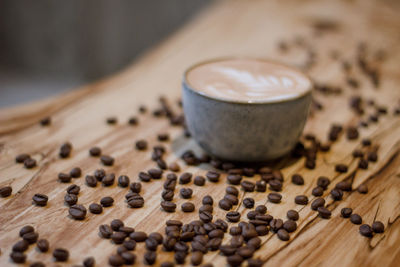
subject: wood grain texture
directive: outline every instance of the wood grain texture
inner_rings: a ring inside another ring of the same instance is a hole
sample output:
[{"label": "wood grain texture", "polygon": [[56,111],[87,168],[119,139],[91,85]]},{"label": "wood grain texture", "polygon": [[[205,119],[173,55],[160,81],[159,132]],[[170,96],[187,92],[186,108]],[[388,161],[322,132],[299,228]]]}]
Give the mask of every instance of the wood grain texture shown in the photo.
[{"label": "wood grain texture", "polygon": [[[40,236],[49,240],[51,248],[62,247],[69,249],[71,255],[68,262],[58,265],[67,266],[81,263],[86,255],[94,256],[99,266],[105,266],[109,255],[115,252],[116,246],[98,236],[98,226],[117,217],[138,231],[163,231],[167,219],[180,219],[186,223],[199,218],[197,212],[203,196],[209,194],[217,201],[223,197],[226,185],[224,173],[218,185],[207,182],[205,187],[190,186],[194,191],[193,201],[197,211],[189,215],[179,210],[171,215],[160,210],[159,205],[164,178],[143,184],[144,209],[129,209],[123,199],[128,190],[116,186],[89,188],[84,183],[84,176],[99,168],[118,175],[126,174],[135,182],[139,172],[153,167],[150,149],[143,152],[134,150],[135,140],[146,139],[151,145],[158,144],[157,133],[168,132],[172,139],[167,145],[166,162],[179,162],[182,172],[187,171],[204,175],[207,170],[212,169],[209,165],[186,166],[179,157],[187,149],[201,152],[192,139],[184,138],[181,127],[171,127],[166,119],[154,118],[150,113],[139,115],[137,109],[143,103],[151,110],[157,106],[157,98],[164,94],[172,104],[179,98],[181,76],[185,68],[200,60],[233,55],[270,58],[294,65],[302,66],[311,48],[316,54],[316,64],[306,70],[317,81],[341,87],[344,93],[336,96],[327,96],[316,91],[313,97],[323,105],[323,109],[312,113],[306,125],[305,133],[312,133],[325,143],[331,123],[340,123],[345,127],[358,124],[360,117],[348,108],[349,96],[360,95],[388,108],[388,114],[380,117],[378,122],[360,129],[360,139],[349,142],[343,135],[333,144],[330,151],[318,154],[315,170],[304,169],[304,158],[288,165],[281,161],[274,167],[281,168],[285,178],[282,204],[267,203],[266,193],[240,193],[240,199],[252,196],[258,204],[266,204],[270,215],[285,220],[287,209],[299,210],[298,229],[292,234],[289,242],[280,241],[272,232],[262,238],[263,246],[255,255],[267,261],[267,266],[397,266],[400,259],[400,172],[398,167],[400,163],[400,119],[392,113],[400,103],[399,47],[400,5],[395,1],[226,1],[218,2],[160,45],[150,51],[122,73],[56,98],[28,105],[0,111],[0,186],[12,185],[13,195],[0,201],[0,266],[12,265],[8,256],[22,226],[30,224],[36,228]],[[105,196],[112,196],[115,200],[114,206],[106,209],[101,215],[88,214],[84,221],[75,221],[68,217],[68,207],[64,205],[65,190],[69,184],[60,184],[57,180],[58,172],[67,172],[75,166],[82,167],[83,177],[72,181],[80,186],[79,203],[87,206]],[[332,182],[324,196],[333,217],[328,220],[322,219],[308,206],[297,206],[293,200],[296,195],[305,194],[312,200],[311,191],[320,175],[328,176]],[[380,68],[382,81],[376,89],[370,81],[356,66],[357,45],[365,41],[370,56],[380,49],[387,52],[386,61],[372,60],[371,64]],[[370,239],[360,236],[357,226],[339,216],[342,207],[350,207],[362,216],[365,223],[371,224],[375,219],[384,222],[386,230]],[[354,149],[361,147],[360,140],[366,137],[370,138],[379,155],[379,161],[370,164],[368,170],[359,170],[351,154]],[[354,188],[363,183],[369,186],[369,194],[363,195],[356,191],[345,193],[343,201],[333,202],[328,193],[341,180],[351,180]],[[102,148],[103,153],[115,157],[115,164],[111,167],[103,167],[97,158],[89,157],[88,150],[95,145]],[[38,167],[28,170],[15,163],[15,156],[20,153],[30,153],[38,162]],[[359,80],[360,86],[357,90],[348,86],[341,66],[344,59],[353,64],[351,75]],[[28,262],[42,260],[50,266],[56,265],[52,260],[51,253],[39,253],[31,247],[28,252]],[[58,148],[66,141],[72,142],[74,148],[70,159],[58,159]],[[36,192],[49,195],[49,204],[45,207],[32,206],[31,199]],[[225,258],[209,251],[203,262],[212,262],[216,266],[224,266]],[[305,186],[291,185],[290,176],[295,173],[303,174]],[[333,169],[336,163],[349,164],[349,172],[340,175]],[[157,266],[163,261],[173,259],[173,253],[162,252],[160,247]],[[38,125],[39,118],[52,116],[52,126],[43,128]],[[143,265],[144,246],[140,244],[135,252],[138,257],[136,265]],[[289,42],[289,50],[283,54],[276,47],[281,40]],[[133,115],[138,115],[140,125],[133,127],[125,122]],[[107,125],[105,121],[108,116],[116,116],[120,122],[114,126]],[[177,185],[174,200],[179,207],[185,201],[179,197],[178,190],[185,186]],[[225,212],[214,205],[214,218],[225,218]],[[315,28],[322,25],[334,25],[317,34]],[[248,210],[241,206],[237,206],[244,220]],[[374,111],[373,106],[367,106],[364,118]],[[307,45],[294,44],[300,35]],[[334,51],[339,52],[339,59],[331,58]],[[228,242],[230,236],[226,234],[224,242]],[[245,179],[256,181],[257,177]]]}]

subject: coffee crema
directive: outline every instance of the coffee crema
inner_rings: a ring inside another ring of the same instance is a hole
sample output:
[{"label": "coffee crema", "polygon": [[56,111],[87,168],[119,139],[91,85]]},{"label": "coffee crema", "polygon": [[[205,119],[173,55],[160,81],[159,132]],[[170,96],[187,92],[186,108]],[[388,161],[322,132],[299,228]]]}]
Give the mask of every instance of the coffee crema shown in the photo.
[{"label": "coffee crema", "polygon": [[258,59],[234,58],[206,62],[195,66],[187,71],[185,76],[186,82],[193,90],[203,95],[218,99],[229,101],[249,103],[266,102],[274,102],[293,99],[298,97],[311,90],[312,84],[309,78],[301,72],[293,68],[274,62]]}]

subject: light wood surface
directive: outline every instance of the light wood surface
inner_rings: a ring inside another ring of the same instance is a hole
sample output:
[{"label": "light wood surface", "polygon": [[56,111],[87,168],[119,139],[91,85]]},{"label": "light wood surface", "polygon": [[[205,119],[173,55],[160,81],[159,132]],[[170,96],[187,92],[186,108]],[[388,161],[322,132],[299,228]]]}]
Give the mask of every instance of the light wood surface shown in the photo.
[{"label": "light wood surface", "polygon": [[[205,187],[189,185],[194,191],[193,201],[196,205],[196,212],[184,215],[179,208],[172,214],[161,211],[159,205],[163,179],[143,184],[144,209],[129,209],[123,199],[128,190],[117,186],[89,188],[84,184],[84,177],[100,167],[119,176],[126,173],[135,182],[139,173],[156,165],[150,160],[151,149],[141,153],[133,148],[138,139],[147,139],[151,146],[158,143],[157,134],[167,132],[172,136],[167,144],[166,163],[179,162],[182,172],[187,171],[204,175],[208,169],[213,169],[208,165],[186,166],[179,157],[185,150],[190,149],[200,152],[193,140],[185,138],[180,127],[171,127],[166,119],[154,118],[151,113],[139,114],[138,107],[143,104],[152,110],[158,106],[158,97],[164,94],[178,112],[176,103],[180,94],[181,76],[185,68],[201,60],[232,55],[272,58],[293,65],[301,66],[307,58],[307,49],[293,43],[301,37],[316,54],[316,64],[306,70],[316,81],[342,87],[343,94],[330,97],[315,91],[314,98],[323,105],[322,111],[313,111],[306,125],[305,133],[312,133],[325,143],[331,123],[340,123],[345,127],[358,124],[359,119],[349,108],[349,96],[360,95],[388,108],[388,113],[367,128],[361,128],[359,140],[349,141],[342,135],[329,152],[318,154],[317,166],[314,170],[304,169],[304,158],[283,168],[285,179],[282,204],[267,203],[267,193],[240,193],[240,198],[252,196],[257,204],[266,204],[270,215],[286,220],[286,210],[294,209],[299,211],[298,229],[292,234],[289,242],[280,241],[272,232],[262,238],[263,246],[255,254],[266,261],[268,266],[397,266],[400,259],[400,181],[399,177],[400,117],[393,116],[393,111],[400,103],[399,4],[395,1],[227,1],[217,2],[181,30],[143,56],[122,73],[55,98],[0,111],[0,186],[11,185],[14,191],[11,197],[0,199],[0,266],[10,266],[9,255],[12,245],[19,239],[18,232],[21,227],[28,224],[33,225],[41,237],[50,240],[50,248],[63,247],[70,250],[70,260],[66,263],[55,264],[50,253],[38,253],[32,246],[27,253],[29,264],[38,259],[51,266],[68,266],[81,263],[86,256],[94,256],[98,266],[105,266],[109,255],[114,254],[117,246],[98,236],[98,226],[118,217],[138,231],[163,231],[166,219],[178,219],[187,222],[197,219],[202,196],[211,194],[216,202],[223,197],[226,185],[224,173],[218,185],[207,182]],[[84,221],[75,221],[68,217],[68,207],[64,205],[64,193],[69,184],[60,184],[57,180],[58,172],[67,172],[75,166],[82,167],[83,176],[72,181],[82,187],[78,203],[87,206],[105,196],[114,196],[115,204],[100,215],[88,214]],[[306,194],[312,200],[311,191],[320,175],[328,176],[332,182],[324,196],[332,213],[331,220],[322,219],[308,206],[295,205],[294,200],[295,195]],[[381,70],[381,83],[376,89],[367,77],[359,71],[355,59],[360,42],[366,42],[369,56],[382,49],[388,53],[383,63],[375,59],[372,63]],[[385,232],[370,239],[359,235],[358,226],[339,216],[342,207],[349,207],[362,216],[364,222],[370,224],[377,219],[385,224]],[[378,149],[379,161],[370,164],[368,170],[359,170],[351,154],[365,136],[369,138]],[[328,193],[336,183],[349,178],[353,183],[353,189],[364,182],[369,186],[369,193],[364,195],[357,192],[345,193],[343,201],[333,202]],[[102,167],[98,158],[88,157],[88,150],[95,145],[102,148],[103,153],[115,157],[115,164],[111,167]],[[343,59],[353,63],[352,76],[360,80],[360,89],[351,89],[341,68]],[[38,162],[38,167],[29,170],[14,162],[18,153],[30,153]],[[59,159],[58,152],[60,145],[68,140],[73,146],[72,156],[67,159]],[[50,196],[47,207],[32,206],[32,197],[36,192]],[[203,262],[211,262],[216,266],[224,266],[226,258],[209,251]],[[293,173],[301,173],[305,179],[305,186],[295,186],[289,181]],[[173,254],[161,251],[160,247],[156,264],[173,259]],[[333,169],[336,163],[349,164],[349,172],[340,175]],[[136,250],[137,266],[143,264],[144,245],[140,244]],[[52,116],[52,126],[42,127],[37,123],[43,116]],[[316,35],[315,24],[322,24],[336,25]],[[138,115],[140,125],[133,127],[125,122],[133,115]],[[106,117],[117,116],[119,123],[113,126],[105,124]],[[214,218],[225,218],[225,212],[214,205]],[[283,40],[289,44],[289,51],[283,52],[278,49],[278,43]],[[179,197],[178,184],[174,199],[178,206],[185,201]],[[243,221],[248,210],[238,205]],[[367,107],[365,117],[373,111],[373,107]],[[334,59],[331,54],[339,52],[339,59]],[[224,243],[231,237],[226,233]],[[256,181],[258,177],[245,179]]]}]

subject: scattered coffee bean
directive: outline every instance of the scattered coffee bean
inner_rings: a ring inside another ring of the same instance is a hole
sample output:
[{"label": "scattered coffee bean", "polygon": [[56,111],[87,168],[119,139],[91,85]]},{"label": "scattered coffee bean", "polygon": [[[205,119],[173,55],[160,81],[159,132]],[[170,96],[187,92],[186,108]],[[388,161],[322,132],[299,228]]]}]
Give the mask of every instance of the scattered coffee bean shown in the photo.
[{"label": "scattered coffee bean", "polygon": [[103,186],[110,186],[114,184],[115,178],[115,174],[113,173],[108,173],[110,174],[106,174],[103,178],[101,182],[102,182]]},{"label": "scattered coffee bean", "polygon": [[379,221],[375,221],[374,223],[373,221],[372,228],[375,233],[383,233],[385,228],[385,227],[383,223]]},{"label": "scattered coffee bean", "polygon": [[64,198],[64,202],[65,201],[67,205],[71,206],[76,204],[78,200],[78,199],[77,195],[73,194],[66,194]]},{"label": "scattered coffee bean", "polygon": [[211,196],[207,195],[203,197],[202,202],[203,205],[213,205],[213,198]]},{"label": "scattered coffee bean", "polygon": [[71,216],[73,218],[77,220],[83,220],[85,217],[87,212],[85,207],[82,205],[74,205],[69,208],[69,213]]},{"label": "scattered coffee bean", "polygon": [[122,222],[120,219],[115,219],[111,221],[110,225],[112,229],[112,230],[117,231],[119,231],[120,228],[124,226],[123,220]]},{"label": "scattered coffee bean", "polygon": [[84,259],[83,262],[83,266],[86,267],[94,267],[95,265],[95,259],[92,257],[88,257]]},{"label": "scattered coffee bean", "polygon": [[99,231],[100,235],[104,238],[110,238],[113,233],[113,231],[111,227],[108,225],[104,224],[99,226]]},{"label": "scattered coffee bean", "polygon": [[135,193],[140,193],[141,189],[141,187],[142,187],[140,182],[134,182],[130,184],[130,190]]},{"label": "scattered coffee bean", "polygon": [[59,181],[63,183],[68,183],[71,181],[71,177],[70,174],[63,173],[59,173],[58,176]]},{"label": "scattered coffee bean", "polygon": [[124,252],[120,255],[123,259],[125,264],[130,265],[134,264],[136,260],[136,255],[132,253],[127,251],[128,252]]},{"label": "scattered coffee bean", "polygon": [[127,236],[127,234],[123,232],[114,232],[111,236],[112,241],[116,244],[122,244]]},{"label": "scattered coffee bean", "polygon": [[19,236],[22,237],[23,237],[23,235],[27,233],[34,232],[34,228],[32,226],[28,225],[26,226],[25,226],[20,229]]},{"label": "scattered coffee bean", "polygon": [[26,260],[26,255],[21,252],[11,252],[10,256],[11,260],[15,263],[24,263]]},{"label": "scattered coffee bean", "polygon": [[121,266],[126,262],[124,260],[120,255],[116,254],[115,255],[111,255],[108,260],[108,263],[112,266],[116,266],[114,267]]},{"label": "scattered coffee bean", "polygon": [[24,163],[25,160],[30,158],[30,155],[26,153],[22,153],[22,154],[17,155],[15,159],[16,163]]},{"label": "scattered coffee bean", "polygon": [[78,186],[79,185],[73,184],[69,186],[66,190],[68,194],[71,194],[78,195],[80,191],[80,187]]},{"label": "scattered coffee bean", "polygon": [[145,232],[137,231],[139,232],[134,232],[129,235],[130,239],[135,241],[136,242],[144,242],[148,237],[146,233]]},{"label": "scattered coffee bean", "polygon": [[330,193],[332,198],[337,201],[340,200],[342,200],[343,196],[343,191],[339,189],[334,188],[336,189],[332,189]]},{"label": "scattered coffee bean", "polygon": [[156,232],[152,232],[149,236],[149,238],[151,238],[155,239],[158,243],[158,244],[162,244],[163,242],[163,237],[160,233]]},{"label": "scattered coffee bean", "polygon": [[80,177],[82,172],[80,168],[78,167],[73,168],[70,172],[70,176],[73,178],[78,178]]},{"label": "scattered coffee bean", "polygon": [[282,195],[278,193],[269,193],[268,196],[268,200],[273,203],[280,203],[282,198]]},{"label": "scattered coffee bean", "polygon": [[204,211],[200,212],[199,211],[199,216],[200,220],[204,222],[205,223],[211,222],[213,217],[213,216],[210,212]]},{"label": "scattered coffee bean", "polygon": [[317,208],[317,210],[319,214],[320,217],[326,219],[330,218],[331,214],[331,211],[330,211],[326,208],[322,206],[321,206]]},{"label": "scattered coffee bean", "polygon": [[96,203],[93,203],[89,205],[89,211],[94,214],[101,214],[103,210],[102,206],[101,205]]},{"label": "scattered coffee bean", "polygon": [[61,145],[59,153],[59,155],[61,158],[65,158],[69,157],[72,149],[72,144],[68,142]]},{"label": "scattered coffee bean", "polygon": [[118,186],[122,187],[124,188],[129,186],[130,181],[129,177],[125,175],[121,175],[120,177],[119,175],[118,182]]},{"label": "scattered coffee bean", "polygon": [[144,172],[139,172],[139,175],[138,176],[141,181],[146,182],[150,182],[152,178],[151,177],[148,173]]},{"label": "scattered coffee bean", "polygon": [[162,170],[157,168],[153,168],[153,169],[148,170],[148,174],[154,179],[160,179],[162,176],[163,171]]},{"label": "scattered coffee bean", "polygon": [[196,176],[194,179],[194,184],[198,186],[202,186],[204,185],[206,180],[205,179],[203,176]]},{"label": "scattered coffee bean", "polygon": [[157,159],[156,164],[157,162],[157,165],[160,169],[165,170],[167,169],[167,165],[165,161],[162,159]]},{"label": "scattered coffee bean", "polygon": [[143,140],[138,140],[140,141],[137,141],[135,145],[137,150],[146,150],[147,148],[147,141]]},{"label": "scattered coffee bean", "polygon": [[280,240],[284,241],[288,241],[290,238],[289,233],[284,229],[280,229],[277,231],[277,235]]},{"label": "scattered coffee bean", "polygon": [[229,201],[225,199],[223,199],[219,201],[218,204],[221,209],[229,211],[227,210],[230,210],[232,207],[232,203]]},{"label": "scattered coffee bean", "polygon": [[297,229],[297,225],[295,221],[288,219],[290,220],[288,220],[284,222],[282,227],[289,233],[293,232]]},{"label": "scattered coffee bean", "polygon": [[292,183],[296,185],[304,185],[304,180],[302,176],[298,174],[294,174],[292,177]]},{"label": "scattered coffee bean", "polygon": [[12,250],[12,251],[17,252],[23,252],[27,250],[29,246],[29,244],[26,240],[22,239],[24,240],[20,240],[13,245]]},{"label": "scattered coffee bean", "polygon": [[312,192],[312,196],[313,195],[317,197],[322,196],[324,191],[324,189],[322,187],[316,186],[318,187],[313,188]]},{"label": "scattered coffee bean", "polygon": [[359,149],[355,149],[352,153],[353,157],[356,158],[362,158],[364,155],[363,151]]},{"label": "scattered coffee bean", "polygon": [[106,119],[106,123],[110,125],[112,125],[116,124],[118,120],[117,119],[116,117],[110,117]]},{"label": "scattered coffee bean", "polygon": [[229,174],[227,177],[227,179],[228,183],[229,183],[233,185],[239,185],[242,179],[242,176],[237,174]]},{"label": "scattered coffee bean", "polygon": [[276,232],[283,227],[283,221],[280,219],[272,219],[269,224],[271,231]]},{"label": "scattered coffee bean", "polygon": [[94,176],[90,175],[86,175],[85,180],[85,181],[87,185],[87,186],[92,187],[96,187],[97,185],[97,180]]},{"label": "scattered coffee bean", "polygon": [[330,182],[329,178],[328,178],[324,176],[320,176],[317,181],[317,186],[318,186],[324,189],[325,190],[326,190],[330,183]]},{"label": "scattered coffee bean", "polygon": [[156,252],[152,251],[149,251],[149,250],[145,252],[144,256],[144,260],[145,264],[152,265],[155,263],[157,256]]},{"label": "scattered coffee bean", "polygon": [[168,141],[169,139],[169,134],[167,133],[159,133],[157,137],[159,141]]},{"label": "scattered coffee bean", "polygon": [[368,160],[362,158],[362,159],[359,160],[358,164],[358,168],[363,169],[368,169]]},{"label": "scattered coffee bean", "polygon": [[353,224],[360,224],[362,223],[362,219],[360,215],[353,213],[352,215],[351,213],[350,220]]},{"label": "scattered coffee bean", "polygon": [[367,154],[369,155],[367,157],[368,161],[372,162],[376,162],[378,158],[378,156],[376,152],[374,151]]},{"label": "scattered coffee bean", "polygon": [[192,196],[193,190],[189,188],[183,188],[181,189],[180,190],[180,194],[182,198],[187,199],[191,198]]},{"label": "scattered coffee bean", "polygon": [[46,195],[42,194],[35,194],[32,199],[34,204],[38,206],[46,206],[48,201],[48,197]]},{"label": "scattered coffee bean", "polygon": [[247,260],[248,264],[249,267],[262,267],[264,265],[264,261],[260,259],[257,259],[251,258]]},{"label": "scattered coffee bean", "polygon": [[253,208],[255,203],[254,199],[252,198],[247,198],[243,199],[243,202],[242,202],[245,207],[249,209]]},{"label": "scattered coffee bean", "polygon": [[163,210],[169,212],[175,212],[176,206],[176,204],[170,201],[162,201],[161,204],[160,204]]},{"label": "scattered coffee bean", "polygon": [[138,125],[139,121],[137,117],[130,117],[128,120],[128,124],[133,126],[134,125]]},{"label": "scattered coffee bean", "polygon": [[299,195],[295,197],[295,203],[299,205],[307,205],[308,203],[308,197],[304,195]]},{"label": "scattered coffee bean", "polygon": [[368,224],[364,224],[360,226],[359,229],[360,234],[366,237],[372,237],[373,235],[373,231],[371,227],[371,226],[368,225]]},{"label": "scattered coffee bean", "polygon": [[200,251],[196,251],[192,252],[191,260],[191,264],[194,266],[197,266],[201,264],[203,260],[203,253]]},{"label": "scattered coffee bean", "polygon": [[30,169],[36,167],[37,163],[35,159],[32,158],[28,158],[24,160],[24,166],[25,168]]},{"label": "scattered coffee bean", "polygon": [[93,147],[89,150],[89,154],[94,157],[96,157],[100,156],[102,151],[101,150],[99,147]]},{"label": "scattered coffee bean", "polygon": [[10,196],[12,192],[12,187],[8,186],[7,186],[0,188],[0,197],[4,198]]},{"label": "scattered coffee bean", "polygon": [[344,218],[348,218],[350,217],[352,213],[352,209],[350,208],[342,208],[341,211],[341,216]]},{"label": "scattered coffee bean", "polygon": [[342,181],[338,183],[337,183],[335,187],[335,188],[339,189],[343,191],[351,191],[352,189],[352,185],[350,181]]},{"label": "scattered coffee bean", "polygon": [[21,237],[25,240],[30,244],[32,244],[36,242],[39,236],[37,233],[33,232],[30,232],[25,234]]},{"label": "scattered coffee bean", "polygon": [[178,172],[180,171],[180,167],[178,163],[174,162],[170,164],[169,163],[168,169],[173,172]]},{"label": "scattered coffee bean", "polygon": [[39,239],[41,240],[38,240],[36,245],[39,251],[43,252],[47,252],[49,249],[49,244],[48,240],[44,239]]},{"label": "scattered coffee bean", "polygon": [[319,206],[320,207],[323,207],[325,204],[325,199],[321,198],[316,198],[311,204],[311,209],[313,210],[317,210]]},{"label": "scattered coffee bean", "polygon": [[274,179],[273,179],[268,182],[269,186],[269,189],[273,191],[277,191],[278,192],[282,190],[282,185],[281,181]]},{"label": "scattered coffee bean", "polygon": [[95,169],[94,176],[100,183],[102,180],[106,175],[106,173],[104,169],[97,169],[96,171]]},{"label": "scattered coffee bean", "polygon": [[368,188],[366,184],[362,184],[358,186],[357,191],[362,194],[367,194],[368,192]]},{"label": "scattered coffee bean", "polygon": [[53,257],[54,257],[56,261],[64,262],[68,260],[69,256],[69,254],[68,250],[62,248],[58,248],[53,251]]},{"label": "scattered coffee bean", "polygon": [[108,196],[104,197],[100,200],[100,204],[104,207],[109,207],[113,205],[114,201],[115,200],[111,197]]},{"label": "scattered coffee bean", "polygon": [[214,182],[215,183],[219,181],[220,175],[218,172],[212,171],[208,171],[206,175],[207,179],[211,182]]},{"label": "scattered coffee bean", "polygon": [[234,254],[236,255],[232,255],[227,257],[227,261],[230,267],[231,266],[241,266],[241,265],[244,260],[240,255]]},{"label": "scattered coffee bean", "polygon": [[161,267],[174,267],[175,266],[174,263],[170,262],[163,262],[162,264],[161,262]]},{"label": "scattered coffee bean", "polygon": [[335,170],[340,173],[345,173],[349,170],[348,169],[347,165],[343,164],[338,164],[335,166]]},{"label": "scattered coffee bean", "polygon": [[299,213],[297,211],[293,210],[289,210],[287,213],[287,218],[291,220],[296,221],[299,219]]},{"label": "scattered coffee bean", "polygon": [[192,203],[190,202],[186,202],[181,205],[181,210],[184,212],[193,212],[195,209],[195,205]]},{"label": "scattered coffee bean", "polygon": [[241,216],[239,212],[235,211],[231,211],[226,214],[226,219],[230,222],[237,222],[239,221]]},{"label": "scattered coffee bean", "polygon": [[349,140],[353,140],[358,138],[359,137],[359,133],[357,128],[355,127],[349,127],[346,132],[347,139]]},{"label": "scattered coffee bean", "polygon": [[126,240],[123,243],[123,245],[127,250],[132,251],[130,250],[135,250],[136,246],[136,241],[134,240]]},{"label": "scattered coffee bean", "polygon": [[102,155],[100,158],[101,163],[106,166],[111,166],[115,163],[113,162],[115,161],[113,157],[106,155]]}]

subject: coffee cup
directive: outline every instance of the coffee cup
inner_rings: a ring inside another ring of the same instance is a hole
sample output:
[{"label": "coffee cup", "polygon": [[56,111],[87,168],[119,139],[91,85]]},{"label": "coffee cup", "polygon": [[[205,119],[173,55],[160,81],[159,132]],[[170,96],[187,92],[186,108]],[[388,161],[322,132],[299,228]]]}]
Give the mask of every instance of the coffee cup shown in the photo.
[{"label": "coffee cup", "polygon": [[186,124],[190,133],[199,145],[208,153],[215,157],[231,161],[250,162],[263,162],[281,157],[290,152],[296,144],[303,130],[308,114],[311,101],[312,83],[309,77],[297,69],[270,60],[247,58],[226,58],[211,60],[199,63],[187,69],[183,76],[182,97]]}]

